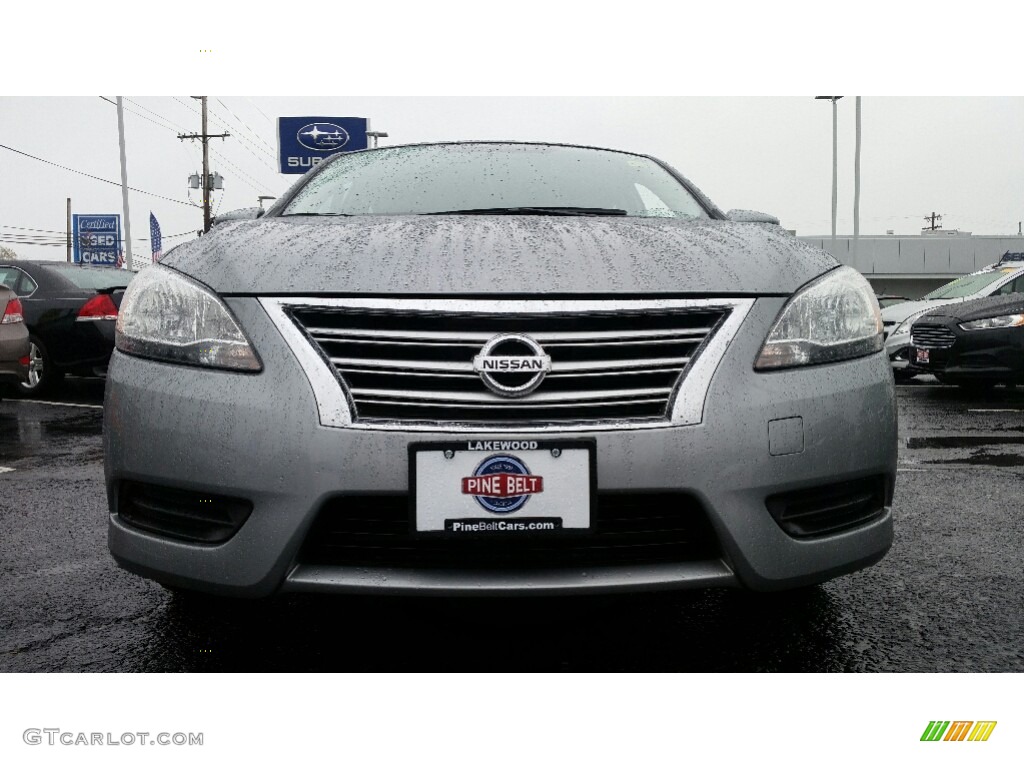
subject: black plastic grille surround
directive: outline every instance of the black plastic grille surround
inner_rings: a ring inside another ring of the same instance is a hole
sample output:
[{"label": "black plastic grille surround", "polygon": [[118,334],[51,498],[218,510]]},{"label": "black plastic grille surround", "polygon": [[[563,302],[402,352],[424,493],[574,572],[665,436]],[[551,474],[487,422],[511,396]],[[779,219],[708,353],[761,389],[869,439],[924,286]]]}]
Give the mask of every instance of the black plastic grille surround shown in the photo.
[{"label": "black plastic grille surround", "polygon": [[956,341],[956,335],[948,327],[941,325],[930,325],[915,323],[912,327],[911,344],[916,347],[931,349],[946,349],[952,347]]},{"label": "black plastic grille surround", "polygon": [[[349,396],[355,421],[445,425],[453,423],[492,426],[664,420],[680,376],[731,310],[726,306],[573,313],[503,313],[378,310],[308,306],[292,309],[291,316],[333,365]],[[472,364],[488,341],[502,334],[523,334],[538,342],[551,360],[551,369],[536,389],[523,397],[511,398],[492,393]]]},{"label": "black plastic grille surround", "polygon": [[307,536],[298,560],[314,564],[475,569],[618,565],[693,561],[719,557],[719,542],[699,501],[686,493],[627,493],[601,492],[598,496],[591,532],[580,534],[514,536],[498,534],[463,539],[433,536],[415,536],[411,531],[411,515],[408,495],[337,496],[329,500],[319,512]]},{"label": "black plastic grille surround", "polygon": [[233,536],[253,511],[252,503],[242,499],[129,481],[120,483],[117,512],[121,520],[131,526],[156,534],[186,541],[213,544],[223,543]]},{"label": "black plastic grille surround", "polygon": [[767,498],[766,505],[773,518],[787,534],[796,538],[809,538],[834,534],[869,523],[884,514],[887,503],[891,503],[891,493],[887,479],[882,475],[773,495]]}]

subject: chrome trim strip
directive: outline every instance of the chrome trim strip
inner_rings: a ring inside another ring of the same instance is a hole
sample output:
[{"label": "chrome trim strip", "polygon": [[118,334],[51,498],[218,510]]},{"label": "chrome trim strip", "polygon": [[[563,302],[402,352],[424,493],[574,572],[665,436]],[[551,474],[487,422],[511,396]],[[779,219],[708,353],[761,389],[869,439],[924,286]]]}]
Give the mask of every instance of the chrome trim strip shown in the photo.
[{"label": "chrome trim strip", "polygon": [[[348,329],[307,327],[306,332],[313,337],[339,337],[362,343],[421,344],[425,342],[435,342],[442,344],[481,346],[494,337],[493,333],[458,332],[454,331],[431,331]],[[692,337],[703,339],[714,328],[703,328],[637,331],[551,332],[532,332],[529,337],[545,344],[586,344],[617,343],[621,344],[668,343]]]},{"label": "chrome trim strip", "polygon": [[[634,399],[649,398],[663,398],[671,395],[671,388],[645,388],[625,390],[588,390],[568,393],[548,392],[534,394],[528,402],[506,399],[490,393],[460,392],[456,391],[434,392],[417,392],[416,397],[424,400],[424,404],[465,405],[488,404],[500,406],[509,410],[533,404],[555,404],[572,405],[581,404],[586,401],[619,401],[628,402]],[[352,397],[358,402],[383,400],[408,403],[413,401],[401,390],[362,388],[351,388]]]},{"label": "chrome trim strip", "polygon": [[260,299],[259,301],[297,359],[310,384],[317,404],[321,425],[332,427],[352,427],[351,411],[344,392],[344,388],[334,368],[318,350],[314,344],[285,313],[286,302],[272,299]]},{"label": "chrome trim strip", "polygon": [[732,310],[711,337],[694,355],[696,359],[691,361],[684,370],[676,391],[674,404],[670,420],[673,425],[689,425],[702,423],[704,406],[711,380],[732,341],[754,304],[755,299],[736,299],[728,302]]},{"label": "chrome trim strip", "polygon": [[281,592],[338,592],[386,594],[492,595],[520,593],[526,589],[554,594],[589,593],[668,589],[685,586],[733,587],[739,584],[734,572],[722,559],[675,563],[634,565],[608,565],[577,569],[571,568],[538,570],[525,579],[521,571],[466,570],[344,566],[297,564],[289,571],[281,588]]},{"label": "chrome trim strip", "polygon": [[[357,429],[439,433],[454,432],[465,433],[501,430],[518,433],[581,432],[645,429],[699,424],[703,417],[704,403],[711,380],[729,345],[753,306],[755,299],[735,299],[555,300],[449,299],[320,298],[312,297],[264,298],[258,299],[298,360],[309,381],[317,403],[321,426]],[[315,308],[452,313],[562,314],[595,312],[726,309],[731,311],[709,341],[703,345],[685,370],[676,391],[670,420],[605,422],[597,424],[549,424],[538,426],[461,424],[352,422],[352,411],[343,386],[334,368],[286,312],[298,308]]]},{"label": "chrome trim strip", "polygon": [[[444,374],[477,374],[472,363],[405,360],[398,361],[355,358],[329,357],[331,364],[355,368],[360,367],[385,372],[394,372],[400,374],[420,372]],[[640,360],[604,361],[583,362],[575,361],[559,363],[557,373],[608,373],[647,372],[667,367],[684,366],[690,362],[691,357],[679,357],[675,358],[651,358]],[[554,375],[557,371],[552,371],[549,375]]]}]

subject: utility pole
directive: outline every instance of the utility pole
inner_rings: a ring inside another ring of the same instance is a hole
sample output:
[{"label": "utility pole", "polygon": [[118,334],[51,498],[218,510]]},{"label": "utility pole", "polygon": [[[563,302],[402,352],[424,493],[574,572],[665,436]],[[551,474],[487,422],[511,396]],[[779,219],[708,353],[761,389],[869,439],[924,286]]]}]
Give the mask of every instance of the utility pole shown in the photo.
[{"label": "utility pole", "polygon": [[116,102],[118,123],[122,193],[123,213],[125,236],[125,263],[128,270],[133,270],[132,245],[130,230],[130,224],[127,179],[122,97],[118,95]]},{"label": "utility pole", "polygon": [[926,222],[930,221],[930,226],[926,227],[927,230],[934,231],[939,229],[939,223],[936,223],[941,221],[942,215],[932,212],[931,216],[925,216],[924,219]]},{"label": "utility pole", "polygon": [[201,124],[202,130],[201,134],[178,134],[178,139],[201,140],[203,153],[203,163],[201,187],[203,200],[204,218],[203,232],[208,233],[211,227],[211,196],[212,186],[209,168],[209,149],[208,144],[210,138],[224,138],[229,137],[230,133],[214,134],[208,134],[207,96],[193,97],[201,102]]},{"label": "utility pole", "polygon": [[72,261],[72,223],[71,202],[71,198],[67,197],[67,207],[66,211],[67,217],[66,231],[67,235],[66,248],[66,258],[69,265]]}]

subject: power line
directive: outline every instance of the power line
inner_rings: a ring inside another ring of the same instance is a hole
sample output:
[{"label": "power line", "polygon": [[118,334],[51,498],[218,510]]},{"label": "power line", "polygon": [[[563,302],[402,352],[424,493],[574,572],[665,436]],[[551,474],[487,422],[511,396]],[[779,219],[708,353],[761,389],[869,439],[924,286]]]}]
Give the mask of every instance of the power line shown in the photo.
[{"label": "power line", "polygon": [[25,227],[21,227],[12,225],[4,225],[0,224],[0,229],[13,229],[30,231],[35,232],[42,232],[49,233],[62,234],[65,232],[62,230],[56,230],[38,229]]},{"label": "power line", "polygon": [[[174,127],[169,129],[176,133],[184,133],[185,129],[173,121],[131,99],[125,98],[125,100],[159,118],[169,125]],[[201,159],[197,160],[195,154],[195,146],[190,144],[186,147],[183,143],[179,142],[179,146],[182,147],[190,163],[194,165],[197,162],[201,162]],[[144,116],[134,112],[131,113],[144,118]],[[168,126],[161,126],[166,128]]]},{"label": "power line", "polygon": [[0,243],[23,245],[35,245],[53,247],[66,247],[66,241],[56,242],[34,242],[11,239],[0,238]]},{"label": "power line", "polygon": [[[50,235],[37,235],[16,233],[0,231],[0,236],[7,237],[14,237],[28,240],[53,241],[59,240],[66,243],[66,233],[57,231],[47,230],[42,231],[55,233]],[[188,235],[194,233],[195,229],[190,229],[183,232],[173,234],[161,235],[162,239],[170,239]],[[27,229],[6,225],[0,225],[0,230],[13,229]],[[132,238],[133,241],[149,241],[150,238],[140,237],[142,238]]]},{"label": "power line", "polygon": [[268,116],[260,109],[256,103],[252,101],[249,97],[243,97],[271,124],[272,128],[276,128],[275,124],[272,119]]},{"label": "power line", "polygon": [[[99,181],[120,187],[120,183],[89,174],[30,154],[13,148],[6,145],[0,144],[0,149],[5,149],[15,153],[61,169]],[[129,190],[179,204],[194,207],[191,203],[170,198],[143,190],[131,187],[128,187]]]},{"label": "power line", "polygon": [[[167,125],[162,124],[146,116],[132,110],[126,108],[122,108],[126,111],[164,129],[174,132],[175,129]],[[107,102],[116,106],[116,103],[108,98],[101,96],[98,97]]]},{"label": "power line", "polygon": [[243,120],[239,117],[218,97],[217,100],[232,116],[239,123],[246,129],[259,141],[266,146],[272,156],[274,156],[274,149],[266,142]]},{"label": "power line", "polygon": [[[272,159],[275,157],[273,151],[264,148],[246,138],[243,134],[239,133],[237,136],[240,140],[260,151],[263,152]],[[225,118],[224,118],[217,113],[210,110],[210,114],[214,115],[217,120],[225,129],[230,128]],[[258,158],[265,162],[264,160],[257,155]]]},{"label": "power line", "polygon": [[268,186],[263,184],[263,189],[258,188],[261,183],[243,171],[226,158],[223,154],[215,150],[211,146],[210,151],[224,163],[232,168],[240,176],[240,180],[258,194],[262,193]]},{"label": "power line", "polygon": [[[0,233],[0,243],[34,246],[67,248],[67,241],[66,237],[47,239],[27,239],[6,233]],[[168,241],[186,236],[195,236],[195,230],[190,230],[186,232],[170,235],[162,236],[162,240]],[[147,243],[152,241],[150,238],[132,238],[133,242]]]},{"label": "power line", "polygon": [[[253,183],[249,185],[252,190],[260,194],[261,190],[257,187],[261,186],[266,189],[272,186],[260,181],[245,173],[239,168],[228,160],[222,152],[215,150],[211,147],[209,150],[219,157],[225,163],[232,166],[236,172],[248,178]],[[180,100],[176,97],[171,97],[178,103],[198,115],[202,114],[189,104]],[[266,162],[254,153],[245,145],[240,145],[262,163],[266,164]],[[217,121],[225,128],[231,128],[220,121]],[[276,174],[276,168],[271,168]]]},{"label": "power line", "polygon": [[176,130],[184,130],[173,121],[154,111],[146,107],[131,99],[124,97],[126,101],[151,114],[168,124],[175,127]]},{"label": "power line", "polygon": [[[258,147],[240,134],[235,137],[244,142],[240,146],[255,157],[259,161],[275,172],[277,169],[264,158],[256,154],[250,147],[250,145],[254,146],[264,152],[263,147]],[[224,119],[208,107],[207,109],[208,113],[220,126],[226,130],[231,128]],[[200,114],[192,105],[184,104],[196,114]],[[275,156],[271,153],[267,153],[273,160]]]},{"label": "power line", "polygon": [[[125,107],[126,111],[141,118],[149,120],[159,126],[176,133],[183,130],[175,122],[127,97],[124,97],[124,100],[148,112],[169,125],[163,125]],[[188,148],[179,142],[179,145],[185,154],[189,164],[194,166],[197,161],[194,154],[190,154],[189,149],[195,150],[190,144]],[[111,100],[101,96],[100,98],[113,104]]]}]

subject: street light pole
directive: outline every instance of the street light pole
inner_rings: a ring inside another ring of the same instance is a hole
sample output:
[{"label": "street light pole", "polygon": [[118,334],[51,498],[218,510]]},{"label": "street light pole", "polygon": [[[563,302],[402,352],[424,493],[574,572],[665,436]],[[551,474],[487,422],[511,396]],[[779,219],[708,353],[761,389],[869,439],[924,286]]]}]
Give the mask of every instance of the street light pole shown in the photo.
[{"label": "street light pole", "polygon": [[132,249],[127,178],[122,96],[117,96],[116,101],[119,138],[120,163],[123,213],[125,238],[124,244],[125,248],[125,263],[128,270],[134,270]]},{"label": "street light pole", "polygon": [[856,259],[859,234],[860,179],[861,153],[861,97],[857,96],[855,101],[856,107],[855,134],[856,134],[855,145],[855,164],[854,173],[855,177],[854,198],[853,246],[853,255]]},{"label": "street light pole", "polygon": [[838,154],[837,127],[837,102],[843,96],[817,96],[816,99],[821,100],[829,100],[832,102],[833,114],[833,163],[832,186],[832,217],[831,240],[831,251],[835,256],[836,243],[837,201]]}]

